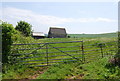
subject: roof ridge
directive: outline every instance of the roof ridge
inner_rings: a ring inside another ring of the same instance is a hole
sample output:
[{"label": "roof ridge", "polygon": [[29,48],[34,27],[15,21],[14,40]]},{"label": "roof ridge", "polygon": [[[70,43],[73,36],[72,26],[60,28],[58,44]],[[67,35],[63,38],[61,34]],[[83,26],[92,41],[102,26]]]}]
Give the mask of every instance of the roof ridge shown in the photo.
[{"label": "roof ridge", "polygon": [[56,29],[66,29],[64,28],[53,27],[50,27],[51,30],[51,28]]}]

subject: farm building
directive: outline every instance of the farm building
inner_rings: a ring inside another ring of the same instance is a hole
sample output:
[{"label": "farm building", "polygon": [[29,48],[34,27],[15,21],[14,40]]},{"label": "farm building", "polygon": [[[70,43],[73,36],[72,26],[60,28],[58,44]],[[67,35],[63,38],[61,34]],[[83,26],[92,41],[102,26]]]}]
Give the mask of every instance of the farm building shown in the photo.
[{"label": "farm building", "polygon": [[67,34],[65,28],[60,28],[50,27],[48,34],[48,38],[66,38],[67,36]]},{"label": "farm building", "polygon": [[45,38],[45,34],[42,32],[33,32],[32,34],[33,38],[38,39]]}]

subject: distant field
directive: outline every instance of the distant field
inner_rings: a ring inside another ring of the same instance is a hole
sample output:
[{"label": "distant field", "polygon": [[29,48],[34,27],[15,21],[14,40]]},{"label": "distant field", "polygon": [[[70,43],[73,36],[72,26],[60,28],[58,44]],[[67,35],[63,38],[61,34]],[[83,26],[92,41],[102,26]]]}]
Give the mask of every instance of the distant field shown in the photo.
[{"label": "distant field", "polygon": [[68,36],[70,36],[72,38],[78,38],[85,37],[86,39],[86,37],[89,38],[104,37],[117,37],[118,35],[118,33],[107,33],[103,34],[68,34]]}]

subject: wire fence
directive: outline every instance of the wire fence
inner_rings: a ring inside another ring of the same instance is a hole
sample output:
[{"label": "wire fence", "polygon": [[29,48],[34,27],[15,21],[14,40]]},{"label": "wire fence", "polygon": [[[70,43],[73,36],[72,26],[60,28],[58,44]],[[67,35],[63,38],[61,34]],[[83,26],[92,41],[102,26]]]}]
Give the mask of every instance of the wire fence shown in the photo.
[{"label": "wire fence", "polygon": [[12,45],[12,49],[11,51],[12,57],[11,57],[13,62],[29,66],[30,67],[43,66],[47,66],[55,64],[62,62],[78,61],[82,61],[80,62],[85,63],[90,62],[94,60],[100,59],[107,56],[114,56],[116,54],[118,46],[117,45],[117,41],[105,42],[99,43],[87,44],[82,41],[70,41],[68,42],[58,42],[42,43],[37,43],[21,44],[14,44]]}]

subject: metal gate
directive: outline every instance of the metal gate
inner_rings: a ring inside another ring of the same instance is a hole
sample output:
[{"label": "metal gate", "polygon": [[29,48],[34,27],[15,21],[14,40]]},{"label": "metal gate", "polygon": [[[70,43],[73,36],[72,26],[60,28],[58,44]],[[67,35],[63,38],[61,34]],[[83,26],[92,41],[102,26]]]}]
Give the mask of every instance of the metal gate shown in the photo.
[{"label": "metal gate", "polygon": [[40,66],[46,66],[56,64],[62,62],[76,61],[80,61],[83,62],[84,60],[84,54],[83,41],[71,41],[67,42],[58,42],[42,43],[37,43],[21,44],[13,44],[12,47],[12,56],[13,54],[12,61],[13,59],[15,63],[19,63],[24,65],[28,65],[29,67]]}]

